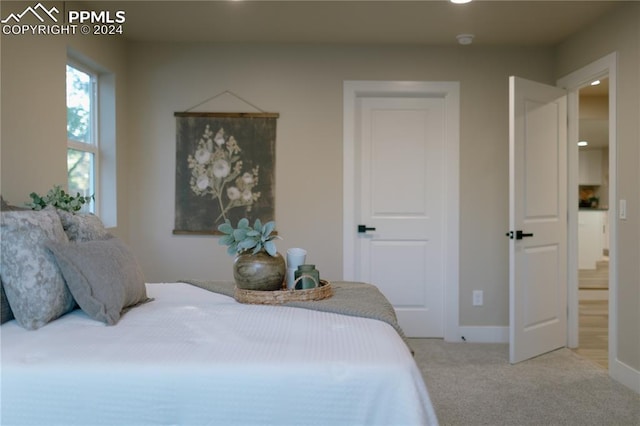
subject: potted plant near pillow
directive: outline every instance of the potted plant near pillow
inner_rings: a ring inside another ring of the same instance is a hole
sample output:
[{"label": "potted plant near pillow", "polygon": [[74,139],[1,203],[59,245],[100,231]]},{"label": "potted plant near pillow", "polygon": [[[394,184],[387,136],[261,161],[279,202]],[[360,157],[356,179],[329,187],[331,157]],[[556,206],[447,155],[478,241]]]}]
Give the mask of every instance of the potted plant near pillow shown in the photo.
[{"label": "potted plant near pillow", "polygon": [[81,210],[84,204],[88,204],[93,200],[94,196],[83,196],[78,192],[75,197],[64,191],[60,185],[56,185],[43,196],[33,192],[30,194],[31,202],[25,205],[33,210],[41,210],[49,205],[65,211],[74,212]]},{"label": "potted plant near pillow", "polygon": [[238,223],[237,227],[233,228],[229,220],[218,226],[218,230],[224,234],[219,240],[219,244],[228,246],[227,252],[231,255],[235,256],[233,269],[236,286],[241,289],[265,291],[281,290],[284,282],[286,267],[283,256],[276,251],[275,239],[279,238],[275,233],[275,222],[271,221],[263,225],[258,218],[251,227],[247,218],[241,218]]}]

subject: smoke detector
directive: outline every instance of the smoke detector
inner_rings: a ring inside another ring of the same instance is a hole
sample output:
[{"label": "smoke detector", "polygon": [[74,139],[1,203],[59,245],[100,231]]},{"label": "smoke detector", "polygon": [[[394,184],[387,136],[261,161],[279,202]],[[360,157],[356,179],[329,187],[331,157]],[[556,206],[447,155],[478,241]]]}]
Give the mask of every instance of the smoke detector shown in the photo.
[{"label": "smoke detector", "polygon": [[459,44],[464,45],[468,45],[472,44],[474,38],[474,34],[460,34],[456,36],[457,39]]}]

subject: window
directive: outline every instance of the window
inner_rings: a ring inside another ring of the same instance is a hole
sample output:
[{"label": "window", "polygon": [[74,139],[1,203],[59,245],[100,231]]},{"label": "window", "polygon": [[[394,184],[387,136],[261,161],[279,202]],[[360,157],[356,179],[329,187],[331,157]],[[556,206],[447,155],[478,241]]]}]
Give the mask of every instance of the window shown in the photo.
[{"label": "window", "polygon": [[87,206],[87,210],[97,215],[108,229],[117,227],[117,144],[118,130],[116,124],[116,74],[90,57],[70,48],[67,51],[66,82],[67,130],[67,151],[68,191],[73,194],[79,193],[84,196],[93,196],[94,200]]},{"label": "window", "polygon": [[[96,168],[99,163],[98,154],[97,127],[97,96],[96,92],[97,80],[97,74],[73,65],[67,64],[67,182],[69,193],[74,194],[79,193],[84,196],[96,195]],[[95,212],[95,203],[91,202],[88,207],[89,211]]]},{"label": "window", "polygon": [[[98,137],[98,101],[97,97],[98,77],[97,73],[71,62],[66,68],[67,139],[67,154],[68,188],[69,193],[74,194],[79,193],[84,196],[92,196],[96,194],[97,190],[98,165],[100,165]],[[88,206],[88,211],[95,212],[95,202],[91,202]]]}]

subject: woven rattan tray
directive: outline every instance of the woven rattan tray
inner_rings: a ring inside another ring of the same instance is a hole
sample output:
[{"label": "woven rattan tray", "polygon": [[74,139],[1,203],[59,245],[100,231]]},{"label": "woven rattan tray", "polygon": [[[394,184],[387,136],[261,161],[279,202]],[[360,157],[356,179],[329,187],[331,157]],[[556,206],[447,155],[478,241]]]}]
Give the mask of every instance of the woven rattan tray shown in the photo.
[{"label": "woven rattan tray", "polygon": [[272,291],[260,291],[235,288],[235,298],[238,302],[248,304],[259,304],[276,305],[289,302],[322,300],[330,297],[334,294],[330,283],[324,280],[320,280],[320,286],[311,289],[299,290],[287,289]]}]

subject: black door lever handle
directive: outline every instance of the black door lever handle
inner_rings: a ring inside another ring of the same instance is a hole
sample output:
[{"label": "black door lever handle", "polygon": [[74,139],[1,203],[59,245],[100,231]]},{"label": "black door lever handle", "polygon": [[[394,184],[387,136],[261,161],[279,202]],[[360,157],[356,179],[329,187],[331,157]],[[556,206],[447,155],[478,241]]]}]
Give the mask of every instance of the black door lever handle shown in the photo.
[{"label": "black door lever handle", "polygon": [[523,238],[524,237],[533,237],[534,234],[532,233],[524,233],[523,231],[519,230],[517,230],[516,233],[516,240],[519,240]]},{"label": "black door lever handle", "polygon": [[[521,230],[517,230],[516,232],[515,230],[515,238],[516,240],[520,240],[524,238],[525,237],[532,237],[535,235],[532,233],[525,233]],[[511,239],[514,239],[514,231],[510,231],[505,234]]]},{"label": "black door lever handle", "polygon": [[368,231],[374,231],[377,229],[374,227],[368,227],[365,225],[358,225],[358,232],[360,233],[364,233]]}]

